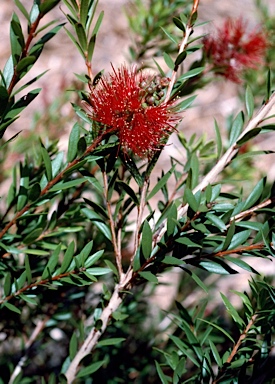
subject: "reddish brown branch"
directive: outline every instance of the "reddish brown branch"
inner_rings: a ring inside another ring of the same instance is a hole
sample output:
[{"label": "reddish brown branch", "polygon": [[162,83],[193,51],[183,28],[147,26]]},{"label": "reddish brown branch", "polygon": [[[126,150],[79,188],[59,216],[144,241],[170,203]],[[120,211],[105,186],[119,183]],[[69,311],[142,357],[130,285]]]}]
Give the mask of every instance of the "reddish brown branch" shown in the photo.
[{"label": "reddish brown branch", "polygon": [[[30,47],[30,45],[32,41],[35,36],[35,33],[38,27],[39,23],[43,16],[43,14],[39,14],[37,18],[34,23],[31,24],[28,36],[24,49],[23,49],[19,59],[18,62],[19,62],[24,58],[28,56],[28,51]],[[16,69],[16,65],[14,68],[14,72],[10,83],[8,89],[8,93],[10,96],[14,87],[20,79],[18,75]]]},{"label": "reddish brown branch", "polygon": [[[67,165],[65,169],[62,171],[49,182],[41,192],[39,197],[41,197],[45,195],[52,187],[60,181],[61,181],[65,173],[67,172],[81,161],[96,148],[98,144],[102,141],[106,133],[107,132],[103,132],[86,150],[84,154],[81,157],[76,159]],[[3,229],[0,233],[0,239],[4,236],[9,229],[16,223],[19,218],[31,208],[32,204],[33,203],[29,203],[19,211],[16,214],[10,221]]]},{"label": "reddish brown branch", "polygon": [[[227,364],[230,364],[237,353],[242,343],[255,323],[257,318],[257,315],[253,315],[247,325],[245,329],[240,336],[238,340],[234,346],[231,353],[226,361]],[[218,377],[214,380],[212,384],[217,384],[222,378],[224,371],[223,369],[222,369]]]},{"label": "reddish brown branch", "polygon": [[[218,252],[211,255],[211,257],[223,257],[230,254],[239,254],[246,251],[258,250],[266,248],[264,243],[257,243],[259,244],[254,244],[241,247],[229,250],[221,251]],[[206,256],[209,257],[209,255]]]},{"label": "reddish brown branch", "polygon": [[24,287],[0,300],[0,304],[4,304],[3,303],[8,301],[17,296],[19,296],[23,293],[27,291],[32,289],[32,288],[47,284],[52,282],[53,281],[57,281],[65,277],[76,274],[78,274],[83,271],[81,269],[79,270],[75,270],[60,274],[61,275],[54,276],[50,278],[37,281]]}]

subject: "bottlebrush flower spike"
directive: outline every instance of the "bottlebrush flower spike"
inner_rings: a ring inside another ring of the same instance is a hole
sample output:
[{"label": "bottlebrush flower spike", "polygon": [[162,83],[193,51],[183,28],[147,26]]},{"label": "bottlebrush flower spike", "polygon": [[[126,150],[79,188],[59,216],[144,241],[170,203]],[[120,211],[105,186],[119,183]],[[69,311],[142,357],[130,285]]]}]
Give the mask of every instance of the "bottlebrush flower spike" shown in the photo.
[{"label": "bottlebrush flower spike", "polygon": [[173,102],[164,103],[160,101],[164,95],[164,89],[169,83],[169,79],[158,76],[151,76],[137,71],[135,67],[129,69],[124,66],[117,70],[113,69],[113,73],[108,76],[103,76],[90,94],[88,103],[91,107],[91,115],[92,119],[104,125],[107,132],[114,133],[119,137],[121,147],[124,152],[131,152],[140,157],[150,157],[153,153],[164,145],[167,138],[175,129],[176,124],[179,122],[180,118],[179,114],[173,110]]},{"label": "bottlebrush flower spike", "polygon": [[250,68],[256,68],[258,64],[263,62],[264,57],[267,46],[267,42],[266,37],[262,31],[253,31],[247,34],[247,24],[241,17],[235,21],[227,19],[221,29],[218,29],[216,36],[207,36],[204,40],[204,51],[207,57],[212,64],[214,72],[221,75],[234,82],[241,83],[240,77],[245,69]]}]

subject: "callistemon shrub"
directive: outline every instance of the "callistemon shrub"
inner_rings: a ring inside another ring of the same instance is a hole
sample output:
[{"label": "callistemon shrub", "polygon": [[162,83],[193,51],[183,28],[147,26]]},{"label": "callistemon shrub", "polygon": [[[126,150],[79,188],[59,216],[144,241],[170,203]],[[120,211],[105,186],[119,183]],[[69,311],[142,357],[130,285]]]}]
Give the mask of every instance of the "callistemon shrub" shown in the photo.
[{"label": "callistemon shrub", "polygon": [[151,157],[155,151],[160,149],[166,141],[169,136],[175,129],[176,124],[179,122],[180,116],[175,109],[175,102],[169,101],[164,103],[164,89],[168,86],[169,79],[147,74],[143,71],[137,72],[137,66],[129,67],[124,66],[107,76],[103,76],[93,88],[89,97],[89,103],[91,107],[91,118],[101,124],[101,129],[108,133],[113,133],[118,136],[121,147],[123,151],[132,153],[140,157]]},{"label": "callistemon shrub", "polygon": [[213,66],[212,70],[216,73],[223,76],[229,80],[237,83],[241,81],[241,76],[245,70],[250,68],[254,69],[264,63],[265,54],[267,47],[267,38],[264,32],[260,28],[250,31],[249,32],[248,23],[241,16],[238,20],[227,19],[222,26],[213,35],[209,34],[203,39],[204,47],[204,51],[207,59]]}]

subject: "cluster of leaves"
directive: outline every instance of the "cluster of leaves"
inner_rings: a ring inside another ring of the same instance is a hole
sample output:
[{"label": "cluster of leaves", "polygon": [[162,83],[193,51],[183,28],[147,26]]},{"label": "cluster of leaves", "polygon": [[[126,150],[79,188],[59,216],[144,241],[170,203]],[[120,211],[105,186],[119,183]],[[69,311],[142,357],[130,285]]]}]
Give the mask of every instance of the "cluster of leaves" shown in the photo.
[{"label": "cluster of leaves", "polygon": [[[102,332],[104,311],[112,297],[114,287],[121,283],[125,271],[132,272],[131,278],[120,293],[124,304],[111,313],[105,336],[96,345],[94,352],[83,359],[81,368],[76,376],[79,383],[103,381],[107,383],[132,382],[168,383],[191,382],[235,382],[239,380],[253,380],[261,374],[261,368],[269,366],[274,330],[274,286],[260,277],[251,282],[251,293],[234,292],[244,301],[241,314],[222,293],[222,301],[232,319],[217,313],[205,314],[207,306],[198,301],[190,308],[177,304],[178,315],[167,313],[172,320],[166,332],[170,334],[169,340],[163,341],[164,335],[155,322],[148,324],[152,295],[160,274],[173,268],[180,268],[185,284],[180,291],[198,290],[211,294],[205,279],[208,274],[226,275],[237,274],[239,269],[259,274],[244,258],[252,256],[269,262],[274,255],[274,186],[267,183],[265,178],[260,179],[248,194],[241,188],[232,192],[223,190],[233,183],[223,177],[218,183],[211,183],[203,189],[195,190],[202,178],[220,159],[228,146],[239,148],[258,135],[274,131],[274,125],[260,125],[239,138],[246,122],[253,117],[254,99],[251,89],[247,88],[245,99],[246,111],[238,114],[231,122],[228,142],[224,146],[219,127],[215,125],[216,139],[211,141],[193,136],[188,140],[179,132],[180,153],[186,157],[170,157],[170,171],[160,173],[157,183],[149,189],[149,180],[160,154],[160,150],[145,164],[139,164],[135,158],[121,154],[117,136],[101,136],[98,127],[77,104],[72,104],[76,115],[68,140],[67,156],[58,149],[57,142],[46,144],[41,141],[33,154],[27,153],[25,161],[14,166],[10,185],[1,214],[0,227],[1,332],[6,336],[1,351],[1,382],[24,383],[32,382],[65,383],[67,370],[92,328],[96,334]],[[33,43],[34,36],[50,26],[52,22],[38,29],[41,20],[59,1],[35,1],[29,13],[17,0],[16,4],[28,22],[27,39],[23,34],[19,17],[14,14],[11,23],[11,56],[1,74],[2,81],[0,92],[3,103],[1,126],[2,138],[7,128],[39,93],[36,89],[16,101],[17,93],[36,81],[38,77],[14,91],[15,87],[39,57],[46,42],[56,34],[62,25],[57,26]],[[151,37],[158,39],[159,31],[156,27],[156,15],[169,41],[154,45],[160,51],[165,50],[164,59],[170,71],[175,73],[187,56],[200,48],[190,44],[172,60],[169,47],[178,42],[168,24],[173,22],[178,32],[194,25],[195,20],[186,18],[191,2],[183,2],[187,10],[174,20],[169,15],[176,14],[180,3],[167,1],[167,8],[159,1],[154,0],[149,8],[143,7],[138,24],[131,18],[131,27],[143,32],[143,40],[135,58],[142,59],[150,49]],[[66,30],[85,62],[87,75],[77,75],[78,79],[92,87],[98,81],[99,75],[93,76],[90,64],[103,12],[95,19],[97,2],[92,0],[62,0],[70,13],[65,14],[74,31]],[[191,92],[189,80],[202,73],[203,68],[196,63],[186,72],[178,77],[171,94],[172,99]],[[185,110],[191,105],[195,95],[178,103],[178,109]],[[7,347],[12,339],[16,344],[22,339],[27,339],[20,351]],[[235,157],[230,167],[236,162],[260,153],[249,152]],[[13,142],[2,139],[4,145],[0,149],[8,151]],[[137,211],[136,230],[131,229],[131,221]],[[145,296],[144,285],[154,288]],[[185,215],[177,215],[183,207],[188,207]],[[87,93],[79,92],[81,98],[87,101]],[[59,346],[54,360],[48,358]],[[131,249],[133,231],[136,249]],[[148,213],[145,219],[141,216],[145,207]],[[267,100],[272,95],[268,83]],[[159,194],[158,205],[154,208],[155,199]],[[167,74],[158,66],[161,76]],[[267,381],[273,374],[267,370]]]}]

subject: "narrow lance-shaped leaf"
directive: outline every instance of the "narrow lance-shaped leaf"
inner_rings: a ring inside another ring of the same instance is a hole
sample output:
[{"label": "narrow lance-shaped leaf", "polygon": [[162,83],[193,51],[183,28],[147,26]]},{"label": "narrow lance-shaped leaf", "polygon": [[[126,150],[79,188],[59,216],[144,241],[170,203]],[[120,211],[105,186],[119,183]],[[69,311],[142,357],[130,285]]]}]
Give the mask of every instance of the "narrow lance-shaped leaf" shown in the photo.
[{"label": "narrow lance-shaped leaf", "polygon": [[94,28],[92,32],[92,35],[97,35],[98,32],[104,16],[104,11],[101,11],[99,15],[96,23]]},{"label": "narrow lance-shaped leaf", "polygon": [[52,171],[51,160],[49,155],[46,149],[42,146],[41,147],[41,152],[45,167],[46,171],[46,173],[48,181],[51,181],[52,179]]},{"label": "narrow lance-shaped leaf", "polygon": [[77,23],[75,26],[75,28],[77,35],[79,43],[81,47],[84,52],[87,51],[87,39],[85,31],[83,27],[80,23]]},{"label": "narrow lance-shaped leaf", "polygon": [[75,123],[71,131],[69,138],[68,151],[67,156],[68,162],[70,162],[74,160],[77,154],[78,148],[78,142],[80,135],[80,128],[78,123]]},{"label": "narrow lance-shaped leaf", "polygon": [[143,224],[142,235],[141,245],[142,251],[143,254],[146,259],[150,257],[152,249],[152,231],[148,222],[145,220]]},{"label": "narrow lance-shaped leaf", "polygon": [[175,168],[175,164],[158,182],[149,194],[146,199],[146,201],[149,201],[161,188],[165,185],[172,174]]},{"label": "narrow lance-shaped leaf", "polygon": [[246,108],[249,119],[253,116],[254,108],[254,99],[252,91],[250,86],[248,85],[246,89],[245,98],[245,100]]},{"label": "narrow lance-shaped leaf", "polygon": [[51,256],[44,270],[41,278],[42,280],[50,277],[49,274],[51,275],[53,272],[58,262],[59,256],[61,249],[61,244],[58,244],[58,245]]},{"label": "narrow lance-shaped leaf", "polygon": [[73,240],[69,245],[64,255],[64,256],[59,273],[61,274],[67,271],[67,270],[71,263],[73,257],[75,245]]},{"label": "narrow lance-shaped leaf", "polygon": [[25,43],[24,44],[24,39],[21,27],[20,22],[16,14],[14,12],[10,26],[10,38],[11,50],[13,61],[13,65],[16,66],[22,53],[23,48]]},{"label": "narrow lance-shaped leaf", "polygon": [[244,116],[242,110],[237,116],[233,122],[230,132],[230,136],[229,140],[230,142],[229,144],[231,145],[235,143],[240,135],[243,128],[244,122]]},{"label": "narrow lance-shaped leaf", "polygon": [[233,319],[239,326],[241,328],[246,325],[240,316],[237,311],[224,294],[220,293],[220,294],[225,305],[229,314],[231,315]]},{"label": "narrow lance-shaped leaf", "polygon": [[167,64],[168,68],[172,69],[173,71],[174,67],[174,62],[172,58],[171,58],[165,51],[163,55],[164,57],[165,63]]}]

